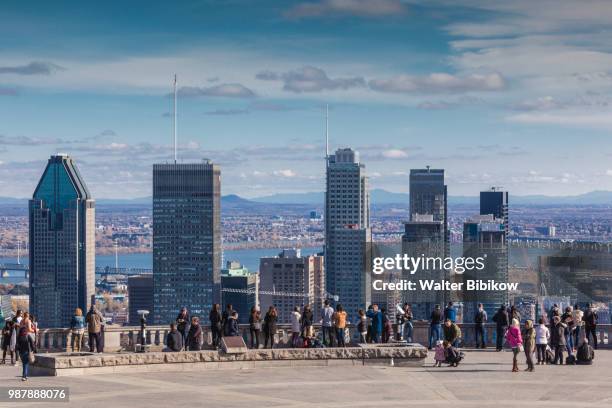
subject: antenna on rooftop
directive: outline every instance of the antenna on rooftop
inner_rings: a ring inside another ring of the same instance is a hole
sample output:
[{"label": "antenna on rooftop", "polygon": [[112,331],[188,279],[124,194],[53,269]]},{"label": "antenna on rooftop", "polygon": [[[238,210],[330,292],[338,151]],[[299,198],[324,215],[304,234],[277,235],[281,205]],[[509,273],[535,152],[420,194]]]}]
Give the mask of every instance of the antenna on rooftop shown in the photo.
[{"label": "antenna on rooftop", "polygon": [[177,164],[177,76],[175,73],[174,77],[173,90],[173,130],[174,150],[174,163]]},{"label": "antenna on rooftop", "polygon": [[326,141],[326,162],[328,162],[329,154],[329,106],[330,105],[326,104],[326,115],[325,113],[326,127],[325,133]]}]

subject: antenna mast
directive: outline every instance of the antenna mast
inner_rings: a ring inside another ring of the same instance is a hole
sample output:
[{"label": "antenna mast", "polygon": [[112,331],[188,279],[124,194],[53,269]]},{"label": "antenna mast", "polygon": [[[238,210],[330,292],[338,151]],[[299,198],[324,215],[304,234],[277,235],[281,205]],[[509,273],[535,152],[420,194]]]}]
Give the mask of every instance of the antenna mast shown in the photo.
[{"label": "antenna mast", "polygon": [[325,117],[326,121],[326,157],[326,162],[328,161],[329,155],[329,114],[328,109],[329,105],[327,103],[326,105],[326,113]]},{"label": "antenna mast", "polygon": [[177,76],[175,73],[174,77],[173,92],[173,130],[174,150],[174,163],[177,164]]}]

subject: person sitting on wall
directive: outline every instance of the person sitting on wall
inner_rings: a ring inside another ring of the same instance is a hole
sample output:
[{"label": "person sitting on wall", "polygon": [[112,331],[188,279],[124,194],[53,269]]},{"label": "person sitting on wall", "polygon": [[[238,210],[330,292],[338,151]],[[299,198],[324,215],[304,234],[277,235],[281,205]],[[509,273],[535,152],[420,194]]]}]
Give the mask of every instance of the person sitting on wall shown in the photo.
[{"label": "person sitting on wall", "polygon": [[183,343],[183,338],[181,333],[177,329],[177,325],[174,323],[170,323],[170,331],[167,336],[166,343],[167,347],[165,351],[176,352],[182,351],[184,346]]}]

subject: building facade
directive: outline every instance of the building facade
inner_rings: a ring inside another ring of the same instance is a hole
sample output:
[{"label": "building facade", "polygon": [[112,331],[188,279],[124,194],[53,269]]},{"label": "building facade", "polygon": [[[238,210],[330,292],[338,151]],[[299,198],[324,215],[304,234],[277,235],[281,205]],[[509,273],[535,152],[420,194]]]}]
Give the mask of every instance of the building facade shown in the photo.
[{"label": "building facade", "polygon": [[313,312],[318,313],[323,301],[320,296],[326,289],[319,286],[324,280],[323,256],[313,255],[302,256],[299,248],[298,249],[284,250],[275,257],[264,257],[260,259],[260,302],[263,314],[272,304],[277,308],[280,323],[290,323],[291,313],[296,306],[301,308],[306,304],[311,305]]},{"label": "building facade", "polygon": [[222,305],[232,304],[234,310],[238,312],[239,323],[248,325],[251,307],[259,307],[259,275],[250,271],[238,262],[234,261],[228,261],[225,269],[221,269]]},{"label": "building facade", "polygon": [[166,324],[175,319],[181,307],[187,307],[191,315],[207,316],[213,304],[220,301],[221,267],[220,177],[220,168],[206,160],[201,163],[187,163],[155,164],[153,168],[153,245],[154,321],[158,324]]},{"label": "building facade", "polygon": [[143,275],[128,276],[128,320],[129,324],[135,326],[140,324],[140,315],[138,314],[138,310],[147,310],[151,314],[153,311],[154,300],[153,291],[153,278],[152,274],[141,274]]},{"label": "building facade", "polygon": [[364,309],[371,303],[371,261],[370,199],[368,183],[364,164],[360,163],[358,153],[349,148],[338,150],[327,158],[325,209],[325,252],[326,291],[337,298],[350,315],[356,316],[358,309]]},{"label": "building facade", "polygon": [[432,215],[434,221],[442,222],[445,246],[445,254],[449,254],[450,250],[450,232],[448,228],[447,187],[445,184],[445,173],[444,169],[432,169],[428,166],[424,169],[411,169],[409,179],[410,221],[414,220],[418,215]]},{"label": "building facade", "polygon": [[496,218],[502,219],[505,224],[506,238],[509,230],[509,208],[508,203],[509,195],[507,191],[501,191],[495,188],[490,189],[492,190],[480,192],[480,214],[483,215],[491,214]]},{"label": "building facade", "polygon": [[29,203],[29,215],[30,311],[37,317],[40,327],[68,327],[76,307],[82,308],[84,314],[88,310],[95,292],[95,203],[73,160],[68,155],[56,155],[51,157]]},{"label": "building facade", "polygon": [[[484,258],[484,270],[478,270],[466,271],[462,276],[464,283],[468,280],[481,280],[486,282],[490,280],[501,283],[508,283],[508,245],[504,220],[496,217],[492,214],[473,216],[464,223],[463,240],[463,257]],[[507,291],[490,291],[478,290],[471,291],[463,290],[464,310],[464,322],[473,322],[478,303],[482,303],[490,317],[503,304],[508,304],[509,295]]]},{"label": "building facade", "polygon": [[[402,253],[412,257],[425,257],[444,258],[445,244],[445,239],[443,221],[434,221],[431,214],[424,215],[420,214],[415,214],[412,219],[404,224],[404,233],[402,237]],[[431,312],[436,304],[445,305],[448,295],[443,291],[418,290],[416,291],[402,291],[402,300],[411,304],[413,313],[415,319],[429,319]],[[432,279],[438,281],[449,278],[446,272],[443,268],[433,268],[428,270],[421,270],[416,272],[419,279]],[[414,279],[414,275],[408,273],[404,273],[402,278],[407,280]]]}]

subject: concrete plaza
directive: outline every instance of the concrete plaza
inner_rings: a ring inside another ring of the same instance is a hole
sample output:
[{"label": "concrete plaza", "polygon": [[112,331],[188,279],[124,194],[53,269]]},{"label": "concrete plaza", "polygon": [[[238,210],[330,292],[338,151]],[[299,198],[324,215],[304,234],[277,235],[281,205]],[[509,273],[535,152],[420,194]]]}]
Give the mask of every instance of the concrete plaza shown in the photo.
[{"label": "concrete plaza", "polygon": [[[420,407],[561,407],[612,406],[612,350],[598,350],[593,366],[537,366],[534,373],[511,373],[511,352],[488,351],[466,351],[466,360],[457,368],[434,368],[430,356],[425,367],[377,367],[373,366],[297,368],[226,369],[195,372],[160,372],[69,377],[31,377],[27,383],[21,383],[19,376],[21,367],[0,366],[0,387],[70,387],[70,404],[36,403],[28,402],[0,403],[0,407],[59,406],[119,408],[126,407],[188,406],[249,408],[256,407]],[[525,368],[523,355],[521,357],[521,370]]]}]

